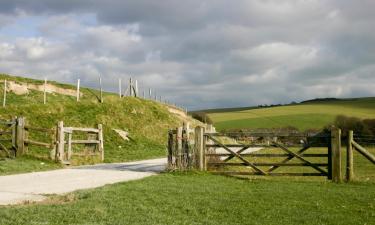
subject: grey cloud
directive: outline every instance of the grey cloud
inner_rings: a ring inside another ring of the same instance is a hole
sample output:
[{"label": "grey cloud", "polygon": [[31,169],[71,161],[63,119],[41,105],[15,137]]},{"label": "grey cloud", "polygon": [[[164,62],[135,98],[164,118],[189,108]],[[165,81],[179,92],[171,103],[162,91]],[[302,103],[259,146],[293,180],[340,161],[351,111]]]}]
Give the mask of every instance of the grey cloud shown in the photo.
[{"label": "grey cloud", "polygon": [[[86,85],[97,87],[99,73],[104,76],[107,90],[115,90],[118,76],[128,80],[130,74],[139,80],[142,88],[151,87],[158,93],[181,105],[192,108],[242,106],[261,104],[283,103],[317,97],[342,97],[374,95],[375,49],[375,16],[373,12],[375,2],[370,0],[360,1],[339,0],[305,1],[294,0],[284,1],[273,0],[267,1],[226,1],[222,0],[202,1],[181,1],[173,0],[159,1],[133,0],[121,1],[111,0],[107,1],[91,0],[74,1],[28,0],[2,0],[0,4],[0,65],[3,71],[20,75],[31,74],[38,78],[42,75],[48,75],[52,79],[73,83],[79,76]],[[9,41],[1,30],[2,25],[10,22],[4,18],[16,17],[22,11],[28,16],[42,15],[50,19],[39,26],[40,37],[30,38],[20,41]],[[85,24],[78,18],[83,15],[88,15],[94,19],[94,24]]]}]

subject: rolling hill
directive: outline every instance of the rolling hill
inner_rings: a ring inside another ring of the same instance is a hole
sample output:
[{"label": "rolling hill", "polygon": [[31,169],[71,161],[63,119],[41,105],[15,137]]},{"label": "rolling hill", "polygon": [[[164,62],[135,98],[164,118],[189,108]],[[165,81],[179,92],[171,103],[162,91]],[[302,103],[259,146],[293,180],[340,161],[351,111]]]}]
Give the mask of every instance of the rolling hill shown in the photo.
[{"label": "rolling hill", "polygon": [[341,99],[319,99],[302,102],[303,103],[282,106],[255,108],[251,109],[239,110],[241,108],[225,109],[208,110],[207,113],[212,120],[217,129],[222,130],[226,129],[249,128],[276,128],[292,126],[297,128],[302,131],[309,129],[319,129],[333,122],[337,115],[343,115],[364,118],[375,118],[375,97],[369,97],[365,98]]},{"label": "rolling hill", "polygon": [[[9,119],[15,116],[25,116],[31,124],[37,127],[52,128],[56,126],[57,121],[62,120],[67,126],[84,127],[93,127],[100,123],[103,124],[104,134],[105,162],[120,162],[159,157],[167,155],[165,148],[168,129],[180,125],[183,120],[189,120],[195,122],[175,108],[152,100],[130,97],[119,98],[118,94],[110,93],[107,92],[103,93],[104,99],[104,103],[99,103],[98,98],[100,91],[88,88],[81,88],[81,97],[80,102],[76,102],[76,97],[68,94],[75,90],[75,86],[53,82],[48,83],[66,94],[47,93],[47,104],[43,105],[43,92],[36,90],[28,90],[28,93],[14,93],[17,91],[8,91],[7,96],[7,103],[5,108],[0,106],[0,120]],[[43,81],[11,76],[0,73],[0,95],[2,100],[3,94],[3,80],[12,81],[18,84],[38,85],[43,84]],[[31,166],[29,170],[38,170],[40,157],[36,162],[33,157],[37,152],[39,156],[41,149],[32,149],[27,157],[19,160],[28,161]],[[0,160],[0,171],[16,170],[19,164],[10,160],[6,160],[8,164]],[[123,140],[113,129],[120,129],[129,133],[130,141]],[[46,165],[50,162],[43,161],[42,165]],[[47,158],[48,153],[44,154]],[[21,88],[18,89],[22,92]]]}]

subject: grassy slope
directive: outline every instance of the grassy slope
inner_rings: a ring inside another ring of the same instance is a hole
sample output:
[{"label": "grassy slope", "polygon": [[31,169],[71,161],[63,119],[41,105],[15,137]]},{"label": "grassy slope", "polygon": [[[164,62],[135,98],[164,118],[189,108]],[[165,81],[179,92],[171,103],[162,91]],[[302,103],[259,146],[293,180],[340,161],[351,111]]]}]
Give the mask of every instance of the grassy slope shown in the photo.
[{"label": "grassy slope", "polygon": [[[63,120],[66,126],[73,126],[92,127],[100,123],[104,125],[105,151],[105,162],[110,162],[127,161],[165,156],[165,146],[168,128],[176,126],[179,122],[177,118],[169,113],[167,109],[164,105],[152,101],[128,97],[121,99],[115,94],[108,93],[104,93],[104,104],[99,104],[97,99],[98,91],[86,88],[82,88],[83,96],[79,103],[76,102],[75,97],[65,96],[54,94],[49,94],[46,106],[42,104],[43,98],[43,92],[33,91],[29,95],[18,96],[12,93],[8,93],[7,104],[7,108],[0,108],[0,119],[7,119],[13,116],[24,116],[30,121],[31,125],[48,128],[55,127],[58,120]],[[123,140],[112,130],[114,128],[128,130],[133,141],[127,142]],[[0,174],[12,173],[8,169],[8,164],[13,162],[8,161],[0,161]],[[48,156],[48,149],[30,148],[30,154]],[[32,80],[21,78],[17,78],[0,75],[0,80],[5,78],[32,83],[42,83],[39,81]],[[75,88],[69,85],[55,84],[67,88]],[[40,139],[46,138],[41,135],[34,138]],[[0,84],[0,94],[4,88]],[[33,157],[28,157],[29,162]]]},{"label": "grassy slope", "polygon": [[219,129],[242,128],[269,128],[293,126],[301,130],[312,129],[310,128],[318,129],[332,122],[336,116],[340,114],[345,115],[363,118],[375,118],[375,98],[360,98],[360,99],[320,102],[306,103],[295,105],[266,108],[230,112],[230,111],[219,113],[210,113],[209,115],[214,122],[216,127]]}]

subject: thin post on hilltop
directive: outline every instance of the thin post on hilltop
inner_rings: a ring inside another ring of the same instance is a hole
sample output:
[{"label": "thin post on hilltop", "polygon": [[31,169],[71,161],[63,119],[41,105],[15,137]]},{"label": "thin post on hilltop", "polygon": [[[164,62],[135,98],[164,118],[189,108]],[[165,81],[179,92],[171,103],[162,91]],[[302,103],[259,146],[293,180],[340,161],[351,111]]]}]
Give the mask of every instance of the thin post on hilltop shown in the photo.
[{"label": "thin post on hilltop", "polygon": [[152,91],[150,87],[149,90],[149,99],[152,99]]},{"label": "thin post on hilltop", "polygon": [[133,95],[133,89],[132,78],[130,78],[129,81],[129,94],[131,98]]},{"label": "thin post on hilltop", "polygon": [[3,98],[3,106],[5,109],[6,105],[6,99],[7,95],[6,97],[7,93],[7,81],[5,78],[4,83]]},{"label": "thin post on hilltop", "polygon": [[101,75],[99,75],[99,79],[100,89],[100,103],[103,103],[103,94],[102,83],[102,79]]},{"label": "thin post on hilltop", "polygon": [[138,97],[138,93],[139,95],[138,90],[138,82],[139,81],[135,80],[135,97]]},{"label": "thin post on hilltop", "polygon": [[78,103],[80,99],[80,79],[78,79],[77,82],[77,86],[76,97]]},{"label": "thin post on hilltop", "polygon": [[119,97],[122,98],[122,82],[120,77],[118,83],[119,81]]},{"label": "thin post on hilltop", "polygon": [[44,81],[44,86],[43,93],[44,91],[43,99],[43,103],[46,104],[46,96],[47,82],[47,78],[45,78]]}]

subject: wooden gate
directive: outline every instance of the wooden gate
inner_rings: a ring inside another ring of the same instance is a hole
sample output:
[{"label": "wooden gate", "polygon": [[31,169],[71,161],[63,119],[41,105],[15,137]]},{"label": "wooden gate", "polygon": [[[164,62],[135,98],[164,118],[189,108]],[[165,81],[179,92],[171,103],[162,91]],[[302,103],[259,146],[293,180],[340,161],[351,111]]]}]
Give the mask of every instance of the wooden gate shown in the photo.
[{"label": "wooden gate", "polygon": [[0,120],[0,151],[1,151],[5,152],[6,156],[10,157],[14,155],[16,145],[15,141],[16,131],[16,121],[17,120],[14,119],[10,120]]},{"label": "wooden gate", "polygon": [[276,176],[324,176],[337,182],[342,181],[341,170],[341,140],[340,142],[341,132],[339,129],[334,129],[330,132],[323,132],[315,134],[303,133],[243,133],[239,132],[231,133],[205,133],[202,128],[196,128],[196,140],[195,147],[197,152],[198,168],[201,170],[206,170],[214,173],[232,175],[253,175]]}]

